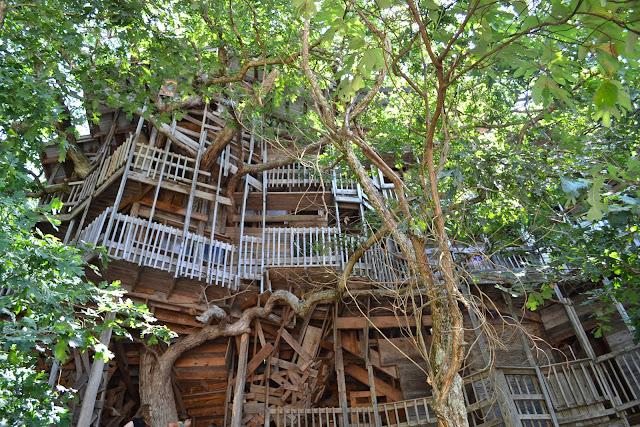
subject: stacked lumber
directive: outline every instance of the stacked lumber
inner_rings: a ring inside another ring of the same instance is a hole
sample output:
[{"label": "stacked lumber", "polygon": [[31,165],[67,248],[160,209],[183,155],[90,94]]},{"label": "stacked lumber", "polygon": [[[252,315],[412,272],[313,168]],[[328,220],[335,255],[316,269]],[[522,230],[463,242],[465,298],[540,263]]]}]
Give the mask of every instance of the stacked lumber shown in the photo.
[{"label": "stacked lumber", "polygon": [[[311,313],[300,323],[288,308],[283,310],[281,324],[264,320],[256,320],[254,328],[254,341],[248,358],[244,399],[244,414],[243,425],[252,426],[264,425],[264,414],[267,407],[275,411],[275,407],[310,408],[317,404],[323,395],[333,373],[333,352],[324,348],[329,346],[323,341],[331,330],[328,307],[318,307],[315,314]],[[312,317],[321,317],[323,322],[314,321],[315,325],[310,324]]]}]

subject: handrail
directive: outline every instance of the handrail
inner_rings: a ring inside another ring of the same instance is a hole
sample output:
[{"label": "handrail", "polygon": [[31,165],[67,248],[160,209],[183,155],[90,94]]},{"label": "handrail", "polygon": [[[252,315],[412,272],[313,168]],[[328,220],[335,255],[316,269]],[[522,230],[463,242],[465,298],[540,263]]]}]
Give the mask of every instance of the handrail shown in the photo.
[{"label": "handrail", "polygon": [[[113,225],[104,245],[110,256],[146,266],[170,272],[178,276],[193,278],[222,286],[232,286],[235,282],[235,275],[232,263],[236,249],[234,245],[190,232],[184,234],[182,230],[145,219],[117,213]],[[86,244],[97,244],[104,238],[106,220],[113,208],[108,208],[80,232],[79,241]]]}]

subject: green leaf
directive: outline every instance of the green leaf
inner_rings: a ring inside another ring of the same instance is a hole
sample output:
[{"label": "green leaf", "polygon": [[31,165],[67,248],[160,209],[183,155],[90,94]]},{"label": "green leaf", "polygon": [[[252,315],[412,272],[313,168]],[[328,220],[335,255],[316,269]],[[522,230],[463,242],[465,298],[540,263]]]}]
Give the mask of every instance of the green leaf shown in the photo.
[{"label": "green leaf", "polygon": [[382,9],[386,9],[391,7],[392,6],[390,0],[376,0],[377,3],[379,8]]},{"label": "green leaf", "polygon": [[361,63],[365,67],[370,70],[378,70],[384,66],[384,59],[382,50],[378,48],[374,48],[376,49],[371,49],[367,50],[363,56]]},{"label": "green leaf", "polygon": [[636,47],[639,36],[638,34],[633,31],[629,30],[628,29],[627,34],[625,40],[625,53],[629,55],[632,54]]},{"label": "green leaf", "polygon": [[620,106],[628,111],[632,110],[632,106],[630,96],[628,92],[624,90],[620,89],[619,89],[617,95],[618,93],[618,101],[620,105]]},{"label": "green leaf", "polygon": [[604,105],[614,107],[616,103],[618,96],[618,89],[615,84],[614,84],[609,81],[605,81],[597,90],[594,97],[595,104],[597,109],[601,109]]},{"label": "green leaf", "polygon": [[539,293],[535,292],[531,292],[528,298],[526,303],[526,307],[530,309],[531,311],[535,311],[538,307],[539,306],[544,304],[544,300],[543,298]]},{"label": "green leaf", "polygon": [[514,73],[513,77],[516,78],[520,77],[521,76],[525,73],[526,69],[523,67],[518,67]]},{"label": "green leaf", "polygon": [[363,79],[360,75],[356,75],[353,80],[352,84],[351,85],[353,91],[356,92],[363,87],[364,87],[364,83]]},{"label": "green leaf", "polygon": [[603,213],[608,211],[607,205],[601,201],[601,197],[600,194],[605,181],[605,177],[599,177],[594,180],[592,187],[588,191],[587,201],[591,207],[587,215],[587,219],[590,221],[594,221],[601,220],[603,216]]},{"label": "green leaf", "polygon": [[55,344],[54,349],[54,356],[58,359],[63,363],[67,360],[70,354],[68,345],[65,341],[61,340],[60,340]]},{"label": "green leaf", "polygon": [[562,189],[566,195],[571,197],[575,200],[580,194],[580,190],[588,188],[588,181],[580,179],[575,181],[572,181],[560,175]]},{"label": "green leaf", "polygon": [[540,105],[543,104],[543,90],[547,87],[548,83],[548,76],[541,75],[535,82],[531,91],[532,98],[535,103]]},{"label": "green leaf", "polygon": [[585,59],[589,51],[589,50],[586,46],[582,45],[581,45],[578,50],[578,58],[582,60]]},{"label": "green leaf", "polygon": [[556,98],[560,99],[566,104],[575,112],[577,112],[575,105],[572,100],[571,100],[568,92],[562,88],[559,87],[555,85],[551,85],[549,87],[550,91],[554,94]]},{"label": "green leaf", "polygon": [[355,50],[359,49],[365,46],[366,42],[364,38],[356,36],[351,39],[349,43],[349,48]]}]

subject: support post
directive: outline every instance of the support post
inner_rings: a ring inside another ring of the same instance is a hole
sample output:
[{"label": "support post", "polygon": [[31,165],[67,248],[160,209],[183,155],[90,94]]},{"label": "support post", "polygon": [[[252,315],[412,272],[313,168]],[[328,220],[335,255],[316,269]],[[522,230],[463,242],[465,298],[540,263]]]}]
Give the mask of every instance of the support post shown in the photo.
[{"label": "support post", "polygon": [[183,236],[186,236],[189,229],[189,225],[192,213],[193,206],[198,177],[198,173],[202,156],[204,152],[207,133],[205,126],[209,103],[208,102],[205,106],[199,142],[199,148],[197,154],[192,178],[191,189],[188,202],[187,211],[185,219],[185,224],[183,230]]},{"label": "support post", "polygon": [[[236,281],[236,286],[240,285],[239,284],[242,269],[241,265],[244,260],[243,257],[243,251],[244,247],[243,243],[245,223],[245,218],[249,187],[249,175],[245,176],[245,180],[240,227],[238,251],[238,257]],[[248,160],[247,164],[250,164],[253,156],[255,142],[254,135],[255,130],[252,126],[252,132],[250,138],[250,147]],[[242,132],[239,132],[239,163],[242,157],[240,154],[243,152],[243,147]]]},{"label": "support post", "polygon": [[563,304],[568,317],[573,328],[576,334],[576,336],[581,346],[587,355],[591,360],[595,360],[596,358],[595,352],[592,347],[584,330],[581,325],[577,314],[570,300],[564,297],[558,285],[555,285],[554,289],[559,301]]},{"label": "support post", "polygon": [[370,322],[368,321],[370,314],[370,299],[368,296],[367,301],[367,321],[364,329],[364,333],[362,345],[362,353],[367,367],[370,389],[372,406],[374,414],[375,427],[382,427],[379,411],[378,412],[377,398],[375,384],[375,380],[372,363],[369,356],[370,351],[369,346],[369,326]]},{"label": "support post", "polygon": [[[105,362],[103,358],[96,358],[92,364],[91,371],[82,401],[79,419],[77,425],[83,427],[90,426],[100,383],[103,378],[103,371],[105,366]],[[101,335],[101,344],[108,347],[112,333],[112,329],[110,326],[108,329],[103,331]],[[105,323],[109,322],[115,319],[115,313],[109,312],[105,319]]]},{"label": "support post", "polygon": [[338,301],[335,305],[333,330],[334,334],[335,364],[336,369],[337,382],[340,406],[342,410],[342,423],[343,427],[349,427],[347,400],[344,362],[341,343],[341,334],[337,327],[336,320],[338,316]]},{"label": "support post", "polygon": [[[534,367],[536,374],[539,383],[554,427],[559,427],[559,423],[551,399],[547,386],[547,384],[538,364],[529,346],[527,338],[519,323],[517,326],[520,341],[528,360],[529,364]],[[509,310],[511,317],[515,320],[519,319],[514,309],[511,297],[508,293],[503,292],[503,297]]]},{"label": "support post", "polygon": [[618,300],[613,297],[614,304],[624,323],[626,324],[629,331],[632,335],[632,337],[635,333],[636,329],[630,322],[630,317],[622,303],[621,304]]},{"label": "support post", "polygon": [[242,334],[240,344],[238,365],[236,377],[232,414],[231,427],[241,427],[241,423],[243,414],[243,396],[246,374],[248,354],[249,334]]}]

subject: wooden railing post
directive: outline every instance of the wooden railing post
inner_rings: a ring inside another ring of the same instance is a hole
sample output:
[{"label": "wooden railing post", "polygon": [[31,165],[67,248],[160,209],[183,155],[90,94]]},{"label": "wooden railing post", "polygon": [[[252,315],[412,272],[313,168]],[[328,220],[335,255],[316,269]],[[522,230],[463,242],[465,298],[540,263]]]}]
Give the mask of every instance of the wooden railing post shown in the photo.
[{"label": "wooden railing post", "polygon": [[[502,371],[495,369],[495,381],[498,404],[506,425],[516,427],[522,427],[522,424],[517,415],[518,413],[512,398],[506,378]],[[470,308],[469,314],[483,359],[487,367],[490,363],[488,348],[479,324],[478,319],[474,310]],[[467,282],[463,281],[460,286],[464,294],[470,297],[470,292]]]}]

